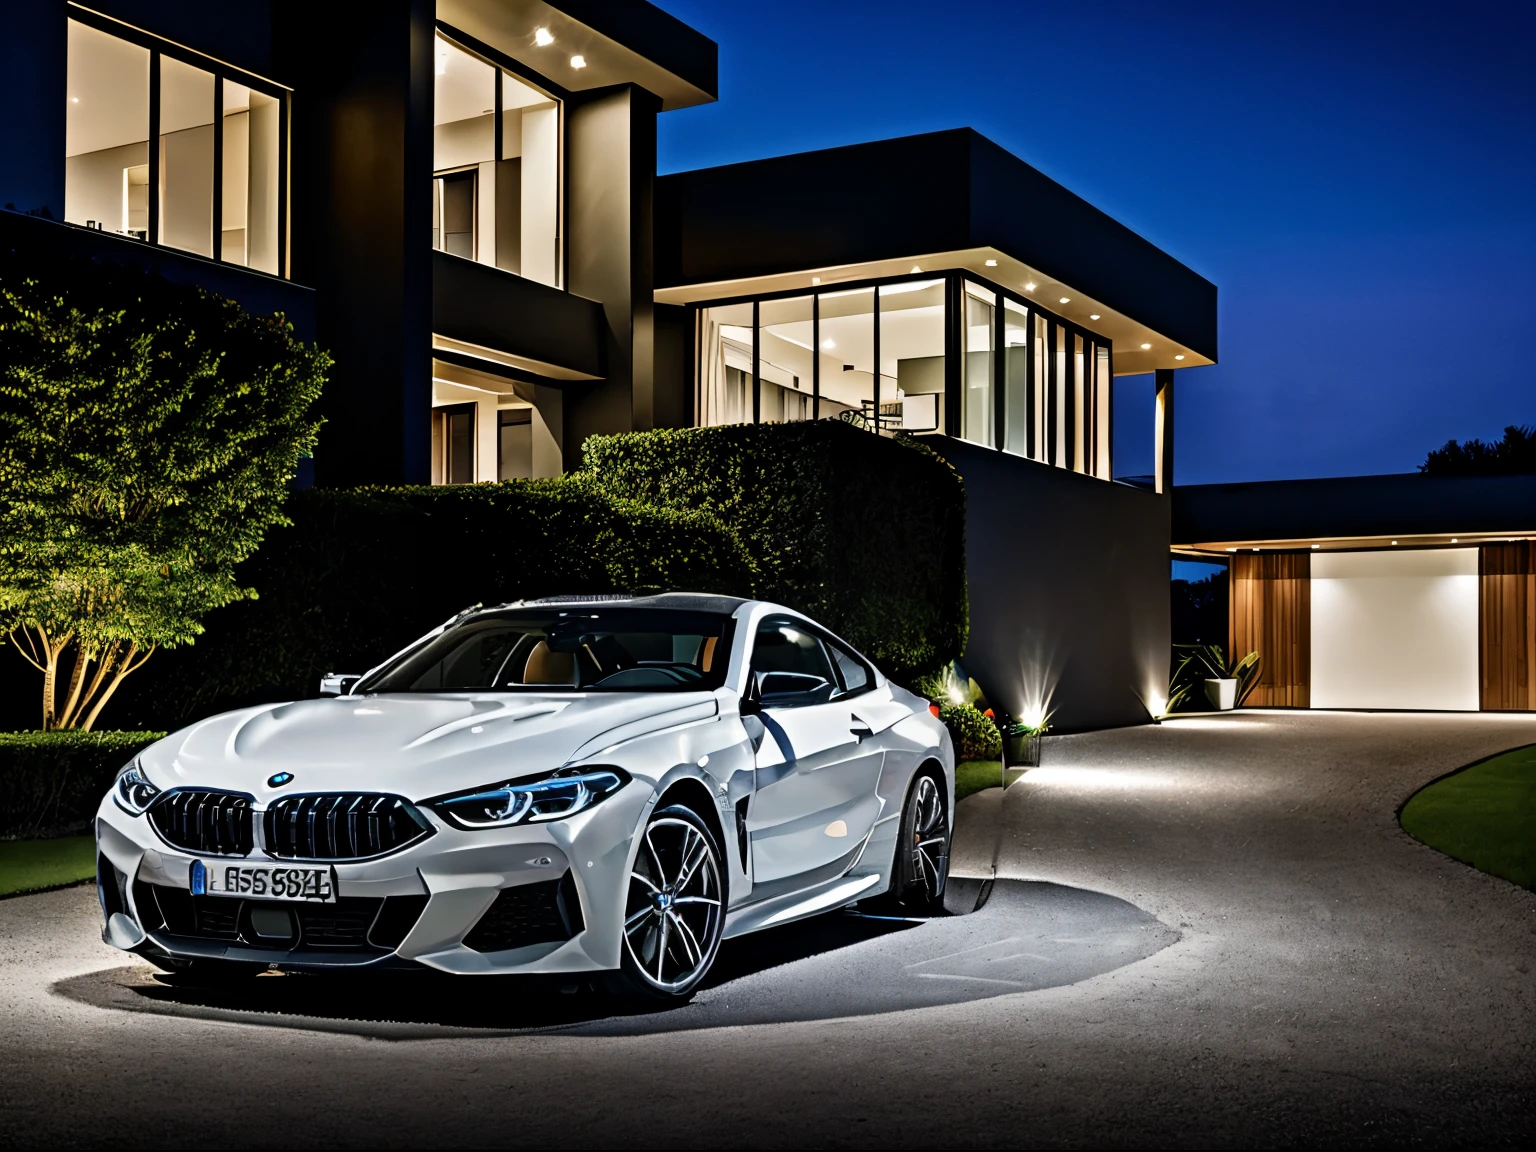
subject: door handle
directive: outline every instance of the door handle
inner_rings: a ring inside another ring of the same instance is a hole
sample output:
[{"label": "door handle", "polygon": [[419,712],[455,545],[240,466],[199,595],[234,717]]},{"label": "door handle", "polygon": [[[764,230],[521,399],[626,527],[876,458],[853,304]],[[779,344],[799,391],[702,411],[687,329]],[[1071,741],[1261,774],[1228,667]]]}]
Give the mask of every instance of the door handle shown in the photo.
[{"label": "door handle", "polygon": [[866,723],[856,718],[850,726],[849,731],[856,737],[858,742],[862,742],[864,738],[873,736],[873,729]]}]

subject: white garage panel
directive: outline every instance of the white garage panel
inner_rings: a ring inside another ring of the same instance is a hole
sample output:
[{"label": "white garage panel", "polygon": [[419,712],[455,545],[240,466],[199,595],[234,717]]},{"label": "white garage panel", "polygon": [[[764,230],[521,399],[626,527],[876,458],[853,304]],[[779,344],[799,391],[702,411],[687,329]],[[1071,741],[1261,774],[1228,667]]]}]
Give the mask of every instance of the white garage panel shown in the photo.
[{"label": "white garage panel", "polygon": [[1478,551],[1473,549],[1313,553],[1311,560],[1311,703],[1314,708],[1479,709],[1478,593]]}]

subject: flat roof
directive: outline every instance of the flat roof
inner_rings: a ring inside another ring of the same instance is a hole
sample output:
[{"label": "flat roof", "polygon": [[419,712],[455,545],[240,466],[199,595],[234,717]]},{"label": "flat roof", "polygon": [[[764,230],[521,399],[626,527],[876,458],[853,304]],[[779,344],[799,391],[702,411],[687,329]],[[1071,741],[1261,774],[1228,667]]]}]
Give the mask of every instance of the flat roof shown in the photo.
[{"label": "flat roof", "polygon": [[[718,45],[697,30],[645,0],[437,0],[437,18],[508,55],[572,93],[632,82],[661,98],[663,111],[711,102],[718,98]],[[537,29],[544,29],[552,39],[542,46],[534,38]],[[579,70],[571,65],[572,56],[581,56],[585,63]]]},{"label": "flat roof", "polygon": [[1336,478],[1177,486],[1173,491],[1172,542],[1176,552],[1215,555],[1254,548],[1320,549],[1467,544],[1536,538],[1536,474],[1499,476],[1437,476],[1409,473]]},{"label": "flat roof", "polygon": [[1043,307],[1115,340],[1117,374],[1213,363],[1217,357],[1217,286],[1086,201],[972,129],[956,129],[667,175],[657,179],[655,206],[656,300],[680,303],[810,287],[814,275],[822,285],[900,273],[964,268],[1040,302]]}]

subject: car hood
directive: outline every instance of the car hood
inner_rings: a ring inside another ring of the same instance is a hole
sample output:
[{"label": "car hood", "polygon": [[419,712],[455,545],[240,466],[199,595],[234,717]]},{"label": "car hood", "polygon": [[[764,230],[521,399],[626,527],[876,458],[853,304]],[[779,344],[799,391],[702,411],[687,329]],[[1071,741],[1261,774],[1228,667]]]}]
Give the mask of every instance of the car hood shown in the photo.
[{"label": "car hood", "polygon": [[[394,793],[415,800],[551,770],[652,731],[717,715],[719,703],[711,692],[684,693],[484,693],[370,695],[298,701],[218,715],[173,734],[145,751],[140,761],[151,781],[161,788],[188,787],[235,790],[265,799],[280,792],[373,791]],[[273,788],[267,780],[283,771],[294,777]]]}]

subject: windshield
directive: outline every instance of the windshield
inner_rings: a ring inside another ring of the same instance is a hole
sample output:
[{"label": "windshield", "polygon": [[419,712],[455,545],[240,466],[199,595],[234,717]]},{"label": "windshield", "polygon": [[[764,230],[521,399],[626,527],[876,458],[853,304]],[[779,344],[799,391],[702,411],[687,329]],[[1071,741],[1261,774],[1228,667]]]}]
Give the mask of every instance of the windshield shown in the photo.
[{"label": "windshield", "polygon": [[565,610],[523,609],[481,614],[451,628],[358,685],[354,693],[386,693],[502,690],[670,692],[714,689],[723,684],[730,643],[730,617],[719,614],[682,610],[582,606]]}]

